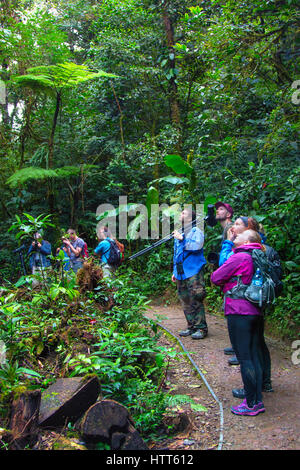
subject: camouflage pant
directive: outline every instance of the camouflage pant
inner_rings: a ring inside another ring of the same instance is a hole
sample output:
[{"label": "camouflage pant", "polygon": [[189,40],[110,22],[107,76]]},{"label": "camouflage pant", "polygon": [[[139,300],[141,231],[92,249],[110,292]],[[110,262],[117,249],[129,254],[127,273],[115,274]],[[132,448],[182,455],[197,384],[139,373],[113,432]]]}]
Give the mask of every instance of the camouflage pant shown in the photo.
[{"label": "camouflage pant", "polygon": [[207,332],[208,329],[205,316],[205,311],[203,301],[206,295],[205,285],[204,278],[204,273],[203,268],[199,273],[187,279],[183,280],[177,280],[177,290],[178,294],[187,322],[188,328],[193,329],[199,329],[203,330]]}]

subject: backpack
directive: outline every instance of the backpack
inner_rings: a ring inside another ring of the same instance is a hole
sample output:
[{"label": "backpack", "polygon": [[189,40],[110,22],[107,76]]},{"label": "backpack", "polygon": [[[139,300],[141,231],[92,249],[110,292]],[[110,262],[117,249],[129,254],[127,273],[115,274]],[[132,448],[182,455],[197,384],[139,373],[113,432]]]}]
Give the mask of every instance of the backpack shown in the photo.
[{"label": "backpack", "polygon": [[269,257],[267,249],[266,252],[258,249],[254,249],[251,254],[254,268],[254,274],[258,268],[259,268],[263,278],[263,282],[262,286],[258,286],[251,283],[246,285],[242,281],[240,276],[233,277],[232,280],[237,279],[237,283],[233,288],[226,292],[225,296],[234,299],[245,299],[249,301],[260,308],[263,308],[270,304],[274,303],[276,296],[278,296],[282,289],[281,275],[281,266],[279,260],[279,265],[272,260],[272,255],[274,255],[275,251],[269,247]]},{"label": "backpack", "polygon": [[82,249],[82,257],[84,258],[88,258],[89,256],[88,251],[87,244],[88,243],[84,242],[84,245]]},{"label": "backpack", "polygon": [[108,264],[113,266],[118,268],[121,264],[124,258],[124,245],[123,245],[115,240],[113,240],[106,238],[106,239],[110,244],[110,249],[109,256],[107,262]]}]

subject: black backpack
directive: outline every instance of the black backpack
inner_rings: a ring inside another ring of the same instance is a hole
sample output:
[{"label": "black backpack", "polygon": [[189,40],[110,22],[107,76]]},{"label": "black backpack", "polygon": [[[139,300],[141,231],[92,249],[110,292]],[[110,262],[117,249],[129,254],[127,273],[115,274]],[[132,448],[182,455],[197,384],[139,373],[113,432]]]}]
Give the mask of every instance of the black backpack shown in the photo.
[{"label": "black backpack", "polygon": [[280,258],[277,252],[271,247],[267,245],[265,245],[266,251],[266,256],[267,256],[270,275],[274,283],[275,292],[276,296],[280,295],[283,289],[283,281],[282,283],[283,272]]},{"label": "black backpack", "polygon": [[109,256],[107,262],[110,266],[111,265],[115,267],[119,267],[121,265],[122,261],[122,255],[121,251],[118,246],[115,240],[113,240],[106,238],[106,239],[110,244],[110,249]]}]

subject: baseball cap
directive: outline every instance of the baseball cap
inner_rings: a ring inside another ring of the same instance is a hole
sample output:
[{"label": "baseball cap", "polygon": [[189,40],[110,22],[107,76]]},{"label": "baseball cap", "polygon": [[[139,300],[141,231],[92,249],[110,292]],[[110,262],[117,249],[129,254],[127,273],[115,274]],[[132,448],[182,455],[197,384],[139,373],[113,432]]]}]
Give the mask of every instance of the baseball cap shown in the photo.
[{"label": "baseball cap", "polygon": [[215,208],[217,209],[222,206],[225,207],[230,214],[232,218],[234,212],[232,207],[229,204],[221,202],[220,200],[219,202],[215,203]]}]

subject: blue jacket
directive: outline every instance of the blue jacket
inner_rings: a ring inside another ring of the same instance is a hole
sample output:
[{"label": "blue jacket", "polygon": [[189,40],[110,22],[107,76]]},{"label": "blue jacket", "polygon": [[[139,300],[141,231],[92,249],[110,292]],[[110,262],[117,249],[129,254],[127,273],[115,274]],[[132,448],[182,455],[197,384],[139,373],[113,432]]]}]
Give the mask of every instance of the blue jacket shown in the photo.
[{"label": "blue jacket", "polygon": [[105,264],[107,263],[110,255],[110,246],[111,246],[109,241],[107,241],[111,239],[108,236],[107,238],[101,241],[96,248],[95,247],[94,253],[101,256],[101,262]]},{"label": "blue jacket", "polygon": [[173,271],[175,278],[179,280],[183,280],[191,277],[197,274],[206,263],[203,251],[204,235],[202,231],[199,228],[195,227],[183,237],[185,238],[181,241],[176,239],[174,241]]},{"label": "blue jacket", "polygon": [[52,264],[47,256],[52,254],[51,253],[51,246],[50,242],[43,240],[42,241],[40,250],[36,250],[31,244],[30,246],[27,254],[30,255],[29,262],[30,270],[34,266],[35,262],[35,257],[38,252],[40,252],[40,256],[39,258],[41,261],[43,267],[48,267]]}]

